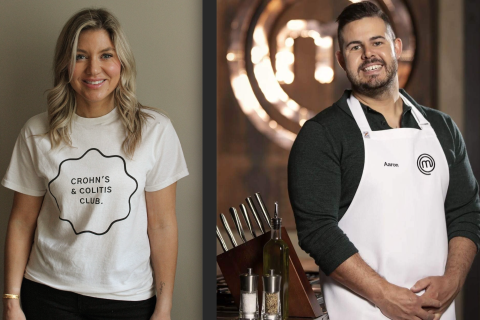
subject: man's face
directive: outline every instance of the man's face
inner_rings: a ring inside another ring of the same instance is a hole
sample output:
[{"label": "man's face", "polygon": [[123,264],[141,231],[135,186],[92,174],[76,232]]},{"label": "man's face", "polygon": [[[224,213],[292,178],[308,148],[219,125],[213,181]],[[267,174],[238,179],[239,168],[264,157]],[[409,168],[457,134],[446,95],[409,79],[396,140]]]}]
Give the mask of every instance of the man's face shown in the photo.
[{"label": "man's face", "polygon": [[337,59],[341,66],[345,70],[354,90],[368,96],[375,96],[386,91],[397,78],[398,58],[401,54],[402,44],[400,39],[392,39],[391,33],[388,32],[386,25],[382,19],[377,17],[367,17],[347,24],[342,30],[343,42],[342,52],[337,52]]}]

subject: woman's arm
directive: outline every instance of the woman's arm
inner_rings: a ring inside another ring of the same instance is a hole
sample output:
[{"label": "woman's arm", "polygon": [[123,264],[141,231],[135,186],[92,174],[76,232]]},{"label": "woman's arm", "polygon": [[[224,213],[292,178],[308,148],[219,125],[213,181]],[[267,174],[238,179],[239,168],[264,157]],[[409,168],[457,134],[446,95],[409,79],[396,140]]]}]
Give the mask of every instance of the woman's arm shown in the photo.
[{"label": "woman's arm", "polygon": [[171,185],[158,191],[152,192],[146,192],[146,199],[148,222],[148,233],[151,251],[151,259],[154,272],[155,286],[156,284],[157,303],[152,319],[159,320],[170,320],[176,266],[178,247],[178,234],[175,210],[176,188],[176,182]]},{"label": "woman's arm", "polygon": [[[7,229],[5,248],[4,293],[19,295],[25,269],[31,249],[38,215],[43,201],[43,196],[39,197],[26,195],[15,191],[14,196],[13,204]],[[4,307],[4,319],[25,319],[24,315],[20,308],[19,300],[15,299],[3,299]]]}]

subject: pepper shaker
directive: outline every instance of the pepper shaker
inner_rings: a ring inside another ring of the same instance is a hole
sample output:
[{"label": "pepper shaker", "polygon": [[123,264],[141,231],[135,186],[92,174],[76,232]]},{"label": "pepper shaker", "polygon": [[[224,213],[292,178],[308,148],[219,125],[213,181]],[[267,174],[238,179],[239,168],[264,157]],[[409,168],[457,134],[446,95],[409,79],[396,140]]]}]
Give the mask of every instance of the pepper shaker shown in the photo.
[{"label": "pepper shaker", "polygon": [[240,305],[239,318],[241,320],[259,320],[258,291],[258,275],[252,273],[252,269],[248,267],[248,273],[240,275],[241,291]]},{"label": "pepper shaker", "polygon": [[264,292],[263,290],[262,309],[262,320],[281,320],[281,313],[280,292],[281,276],[274,274],[274,270],[271,268],[270,273],[263,276],[263,284]]}]

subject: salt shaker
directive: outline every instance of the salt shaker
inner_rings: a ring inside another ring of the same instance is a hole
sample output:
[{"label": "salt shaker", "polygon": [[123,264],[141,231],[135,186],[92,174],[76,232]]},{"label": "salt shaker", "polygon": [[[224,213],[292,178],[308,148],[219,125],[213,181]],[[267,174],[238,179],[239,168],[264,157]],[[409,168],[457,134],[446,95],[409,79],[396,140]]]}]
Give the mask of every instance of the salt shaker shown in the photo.
[{"label": "salt shaker", "polygon": [[241,291],[240,305],[239,318],[241,320],[259,320],[258,291],[258,275],[252,273],[252,269],[248,267],[248,273],[240,275]]},{"label": "salt shaker", "polygon": [[274,274],[274,270],[271,268],[270,273],[263,276],[263,284],[264,292],[263,290],[262,309],[262,320],[281,320],[281,313],[280,292],[281,276]]}]

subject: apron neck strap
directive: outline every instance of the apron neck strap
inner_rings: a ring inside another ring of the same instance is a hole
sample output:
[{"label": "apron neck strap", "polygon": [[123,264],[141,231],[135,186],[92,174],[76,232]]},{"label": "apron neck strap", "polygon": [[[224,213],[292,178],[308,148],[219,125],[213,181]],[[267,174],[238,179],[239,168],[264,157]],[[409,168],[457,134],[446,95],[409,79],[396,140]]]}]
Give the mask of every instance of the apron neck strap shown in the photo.
[{"label": "apron neck strap", "polygon": [[412,113],[417,122],[419,126],[423,131],[424,127],[425,126],[429,126],[430,124],[425,118],[421,112],[403,95],[401,93],[400,96],[406,105],[410,106],[411,108]]},{"label": "apron neck strap", "polygon": [[[372,131],[364,112],[357,98],[352,93],[348,99],[347,98],[347,103],[353,115],[355,120],[361,131],[365,135]],[[425,126],[429,126],[429,123],[422,114],[407,98],[400,94],[400,96],[405,104],[411,107],[413,115],[417,122],[420,128],[423,130]]]},{"label": "apron neck strap", "polygon": [[369,124],[367,120],[364,112],[358,100],[353,94],[353,92],[352,92],[347,100],[347,103],[352,113],[354,118],[362,133],[367,133],[372,131]]}]

